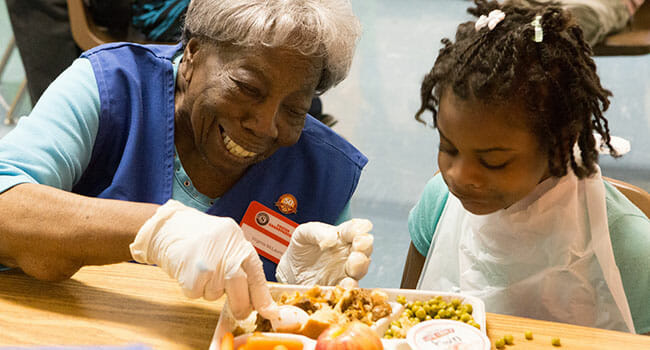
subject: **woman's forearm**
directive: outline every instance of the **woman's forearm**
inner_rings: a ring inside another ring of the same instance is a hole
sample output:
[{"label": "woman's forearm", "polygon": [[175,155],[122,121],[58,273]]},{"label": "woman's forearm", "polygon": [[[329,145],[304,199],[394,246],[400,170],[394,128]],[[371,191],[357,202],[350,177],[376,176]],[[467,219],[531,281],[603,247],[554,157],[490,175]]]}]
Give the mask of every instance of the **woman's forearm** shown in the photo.
[{"label": "woman's forearm", "polygon": [[47,186],[35,184],[20,184],[0,194],[0,212],[4,219],[0,221],[0,264],[20,268],[26,273],[40,279],[49,280],[61,280],[71,277],[81,266],[108,264],[131,260],[129,245],[133,240],[139,229],[146,220],[153,215],[158,206],[154,204],[92,198],[78,195]]}]

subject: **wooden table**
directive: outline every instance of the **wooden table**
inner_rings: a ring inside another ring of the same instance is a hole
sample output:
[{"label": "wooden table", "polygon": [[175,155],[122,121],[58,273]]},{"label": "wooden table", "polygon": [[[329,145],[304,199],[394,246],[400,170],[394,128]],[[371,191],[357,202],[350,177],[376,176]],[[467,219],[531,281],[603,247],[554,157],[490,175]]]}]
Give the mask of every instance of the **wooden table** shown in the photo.
[{"label": "wooden table", "polygon": [[[223,298],[216,302],[186,299],[177,284],[156,267],[127,263],[97,267],[85,267],[70,280],[59,283],[41,282],[14,271],[0,273],[0,345],[111,345],[144,344],[154,349],[208,349],[223,302]],[[492,341],[507,334],[514,335],[515,345],[505,348],[509,350],[538,349],[558,349],[550,345],[550,337],[561,337],[562,349],[650,349],[650,337],[493,314],[487,314],[488,335]],[[525,330],[532,330],[534,337],[533,341],[524,340]]]}]

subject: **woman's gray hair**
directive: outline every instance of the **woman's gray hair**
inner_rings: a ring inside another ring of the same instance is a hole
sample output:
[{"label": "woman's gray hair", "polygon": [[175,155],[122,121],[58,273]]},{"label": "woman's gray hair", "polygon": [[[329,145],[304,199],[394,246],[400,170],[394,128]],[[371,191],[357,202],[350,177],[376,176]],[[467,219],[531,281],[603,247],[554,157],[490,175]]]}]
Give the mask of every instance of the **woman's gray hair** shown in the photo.
[{"label": "woman's gray hair", "polygon": [[182,38],[184,45],[193,37],[241,46],[255,46],[260,45],[292,49],[308,56],[320,56],[324,58],[324,67],[316,92],[321,93],[336,85],[347,76],[360,33],[360,23],[353,13],[349,0],[192,0],[187,10]]}]

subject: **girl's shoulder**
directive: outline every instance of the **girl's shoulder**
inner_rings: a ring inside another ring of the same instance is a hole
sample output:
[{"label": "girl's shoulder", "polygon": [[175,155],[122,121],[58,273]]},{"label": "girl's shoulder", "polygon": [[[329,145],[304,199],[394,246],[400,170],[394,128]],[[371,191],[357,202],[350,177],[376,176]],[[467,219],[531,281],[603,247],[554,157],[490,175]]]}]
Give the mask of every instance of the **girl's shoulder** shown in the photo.
[{"label": "girl's shoulder", "polygon": [[648,269],[645,271],[650,271],[650,240],[650,221],[641,210],[637,207],[624,195],[610,183],[604,180],[606,205],[609,233],[616,262],[619,267],[631,264],[638,267],[640,263],[646,265]]},{"label": "girl's shoulder", "polygon": [[650,298],[650,254],[650,220],[630,201],[610,183],[604,180],[605,186],[608,223],[613,252],[616,264],[619,269],[624,288],[628,301],[637,333],[645,333],[650,332],[650,306],[647,302]]},{"label": "girl's shoulder", "polygon": [[640,240],[650,242],[650,221],[641,210],[609,182],[604,179],[605,191],[605,195],[608,224],[612,238],[612,243],[619,238],[624,238],[634,241]]},{"label": "girl's shoulder", "polygon": [[411,240],[420,254],[426,256],[432,241],[433,235],[449,195],[449,191],[441,175],[438,173],[431,179],[427,183],[418,202],[412,209],[409,214],[408,225]]},{"label": "girl's shoulder", "polygon": [[423,193],[420,199],[420,202],[424,201],[432,203],[438,203],[442,202],[444,204],[449,194],[448,188],[442,177],[442,175],[438,172],[428,181],[424,188]]}]

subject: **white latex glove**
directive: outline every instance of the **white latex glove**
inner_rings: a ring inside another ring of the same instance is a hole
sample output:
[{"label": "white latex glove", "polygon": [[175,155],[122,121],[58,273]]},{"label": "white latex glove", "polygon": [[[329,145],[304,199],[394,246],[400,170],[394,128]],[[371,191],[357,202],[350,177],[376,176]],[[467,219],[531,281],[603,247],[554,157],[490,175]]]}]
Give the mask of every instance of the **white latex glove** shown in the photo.
[{"label": "white latex glove", "polygon": [[373,236],[368,233],[372,228],[372,223],[365,219],[351,219],[338,226],[334,226],[319,222],[311,222],[299,225],[292,234],[291,241],[286,251],[281,258],[276,271],[276,278],[283,283],[307,285],[319,284],[323,286],[340,284],[347,287],[358,285],[357,281],[364,277],[367,272],[373,247]]},{"label": "white latex glove", "polygon": [[166,204],[157,209],[156,213],[141,227],[134,241],[130,246],[131,255],[138,262],[157,265],[179,282],[186,296],[193,298],[202,297],[207,300],[216,300],[225,292],[229,295],[228,302],[233,315],[238,319],[246,318],[252,309],[265,309],[273,304],[262,267],[262,263],[251,243],[246,240],[239,226],[232,218],[219,217],[206,214],[170,199]]}]

